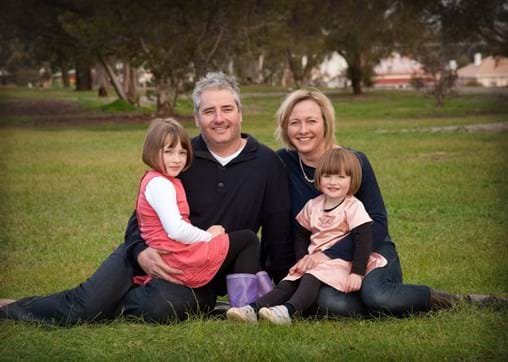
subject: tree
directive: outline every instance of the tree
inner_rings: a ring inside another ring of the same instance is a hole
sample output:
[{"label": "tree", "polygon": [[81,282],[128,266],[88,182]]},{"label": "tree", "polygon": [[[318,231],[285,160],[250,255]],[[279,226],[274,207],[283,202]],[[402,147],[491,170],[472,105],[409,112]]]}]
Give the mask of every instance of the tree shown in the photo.
[{"label": "tree", "polygon": [[316,21],[316,15],[320,15],[315,2],[311,2],[299,0],[290,2],[289,7],[286,12],[285,19],[278,31],[279,37],[277,46],[281,47],[286,56],[288,65],[294,80],[296,87],[300,87],[310,81],[310,72],[324,59],[325,53],[324,40],[321,31],[321,24]]},{"label": "tree", "polygon": [[[59,20],[59,16],[61,13],[61,7],[67,3],[66,1],[37,1],[33,0],[17,1],[11,0],[4,3],[2,9],[3,18],[1,22],[9,28],[9,32],[1,32],[7,35],[8,39],[20,45],[17,49],[24,48],[25,54],[29,54],[30,61],[27,63],[19,63],[19,65],[25,64],[32,66],[36,66],[45,62],[50,62],[52,68],[61,68],[64,84],[68,84],[67,70],[69,63],[76,59],[77,51],[74,41],[64,30]],[[11,52],[14,56],[15,51]]]},{"label": "tree", "polygon": [[470,49],[480,47],[498,55],[506,55],[508,51],[508,5],[506,1],[494,0],[479,1],[475,0],[451,0],[447,1],[435,0],[418,3],[414,10],[414,20],[424,25],[419,35],[412,38],[412,42],[407,42],[406,45],[415,58],[423,64],[425,72],[432,77],[432,83],[430,91],[434,98],[437,106],[442,106],[446,96],[452,91],[456,78],[455,70],[450,68],[449,63],[451,59],[458,59]]},{"label": "tree", "polygon": [[347,0],[339,1],[329,0],[323,6],[324,12],[322,16],[323,30],[329,50],[338,52],[346,61],[348,65],[347,74],[351,81],[354,94],[362,94],[362,84],[369,84],[373,67],[383,58],[387,56],[395,50],[400,50],[404,43],[420,37],[423,25],[420,21],[419,12],[424,1],[420,0],[411,1],[395,0]]},{"label": "tree", "polygon": [[393,34],[390,21],[392,17],[391,7],[394,1],[384,0],[373,1],[365,0],[346,0],[338,2],[332,0],[323,5],[325,9],[323,25],[326,42],[331,51],[335,50],[345,59],[348,65],[347,74],[351,81],[354,94],[362,94],[362,84],[366,79],[370,69],[384,56],[389,55],[393,46]]},{"label": "tree", "polygon": [[470,44],[480,45],[484,50],[493,55],[508,57],[508,2],[504,0],[450,0],[446,2],[433,1],[431,11],[438,20],[442,27],[443,37],[446,43],[466,42]]}]

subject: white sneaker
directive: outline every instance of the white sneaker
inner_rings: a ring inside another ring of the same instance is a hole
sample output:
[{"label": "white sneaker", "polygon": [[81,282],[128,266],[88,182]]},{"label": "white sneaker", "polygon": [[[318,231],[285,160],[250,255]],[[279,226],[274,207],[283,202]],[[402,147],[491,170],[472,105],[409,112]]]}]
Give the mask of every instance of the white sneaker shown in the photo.
[{"label": "white sneaker", "polygon": [[257,323],[258,319],[255,311],[253,307],[248,305],[241,307],[233,307],[228,309],[226,313],[227,319],[229,320],[245,322],[252,323]]},{"label": "white sneaker", "polygon": [[291,318],[289,315],[288,309],[283,305],[276,306],[267,308],[261,308],[259,311],[259,317],[270,322],[274,324],[281,325],[287,325],[291,324]]}]

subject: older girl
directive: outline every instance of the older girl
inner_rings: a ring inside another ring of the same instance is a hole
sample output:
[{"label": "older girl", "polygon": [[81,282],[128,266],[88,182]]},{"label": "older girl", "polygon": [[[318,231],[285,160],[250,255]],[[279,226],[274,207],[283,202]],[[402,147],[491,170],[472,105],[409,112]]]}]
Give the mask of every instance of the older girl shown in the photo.
[{"label": "older girl", "polygon": [[[146,135],[143,151],[143,161],[152,169],[145,173],[141,181],[136,206],[136,211],[142,236],[150,247],[168,252],[162,256],[166,263],[172,267],[184,271],[175,278],[188,287],[197,288],[209,283],[216,275],[224,277],[223,272],[232,265],[234,272],[254,274],[259,271],[257,258],[259,243],[257,237],[252,231],[244,230],[226,234],[223,227],[219,225],[210,226],[206,231],[192,225],[189,221],[190,212],[182,182],[177,177],[180,172],[188,168],[192,161],[192,149],[190,140],[184,128],[174,119],[155,119],[151,124]],[[134,282],[138,284],[147,284],[153,279],[145,275],[135,277]]]}]

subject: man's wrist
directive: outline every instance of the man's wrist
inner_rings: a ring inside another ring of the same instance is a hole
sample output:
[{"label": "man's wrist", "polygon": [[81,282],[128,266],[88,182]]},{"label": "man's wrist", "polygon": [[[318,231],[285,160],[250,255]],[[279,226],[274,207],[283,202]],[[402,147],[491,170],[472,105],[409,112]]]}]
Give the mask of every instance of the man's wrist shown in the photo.
[{"label": "man's wrist", "polygon": [[147,244],[143,242],[139,242],[141,243],[137,243],[133,246],[131,256],[131,260],[135,266],[136,265],[139,266],[139,264],[138,260],[139,256],[144,250],[148,248]]}]

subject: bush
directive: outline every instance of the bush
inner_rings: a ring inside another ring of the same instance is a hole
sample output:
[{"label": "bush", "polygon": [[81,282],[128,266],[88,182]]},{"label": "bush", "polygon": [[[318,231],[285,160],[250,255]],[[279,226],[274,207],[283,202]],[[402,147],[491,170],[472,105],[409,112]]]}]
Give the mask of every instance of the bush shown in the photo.
[{"label": "bush", "polygon": [[118,99],[110,103],[105,105],[101,107],[101,110],[105,111],[114,112],[128,112],[137,110],[137,109],[136,105],[131,104],[125,101]]}]

